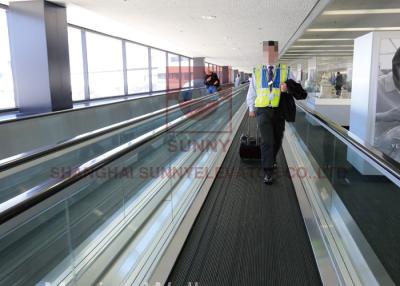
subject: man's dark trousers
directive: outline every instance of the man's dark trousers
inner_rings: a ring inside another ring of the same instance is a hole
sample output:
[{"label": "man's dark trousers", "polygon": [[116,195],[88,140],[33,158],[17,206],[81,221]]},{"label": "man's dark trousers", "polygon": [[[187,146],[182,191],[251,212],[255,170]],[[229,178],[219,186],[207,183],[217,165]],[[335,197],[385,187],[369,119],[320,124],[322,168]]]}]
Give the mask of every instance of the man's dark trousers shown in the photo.
[{"label": "man's dark trousers", "polygon": [[272,171],[274,162],[276,162],[276,157],[281,147],[285,126],[285,121],[278,109],[274,108],[264,107],[266,108],[257,108],[256,112],[258,128],[260,132],[261,136],[261,161],[263,169],[267,172]]}]

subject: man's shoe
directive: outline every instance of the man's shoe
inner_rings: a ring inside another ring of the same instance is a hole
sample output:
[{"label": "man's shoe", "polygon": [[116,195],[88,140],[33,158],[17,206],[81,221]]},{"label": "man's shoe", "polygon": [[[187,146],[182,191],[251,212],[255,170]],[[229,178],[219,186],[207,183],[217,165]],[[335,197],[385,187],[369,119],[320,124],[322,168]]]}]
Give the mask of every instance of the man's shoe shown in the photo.
[{"label": "man's shoe", "polygon": [[264,183],[270,185],[273,183],[273,179],[271,174],[266,174],[264,177]]}]

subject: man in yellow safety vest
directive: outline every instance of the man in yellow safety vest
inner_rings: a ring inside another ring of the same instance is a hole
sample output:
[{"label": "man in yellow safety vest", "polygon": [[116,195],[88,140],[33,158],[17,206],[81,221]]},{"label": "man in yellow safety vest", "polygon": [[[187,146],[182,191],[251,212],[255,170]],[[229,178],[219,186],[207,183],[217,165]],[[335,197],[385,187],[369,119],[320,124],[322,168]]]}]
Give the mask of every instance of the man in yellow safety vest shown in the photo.
[{"label": "man in yellow safety vest", "polygon": [[265,172],[264,183],[268,184],[272,184],[273,180],[273,171],[276,167],[276,157],[282,143],[285,122],[284,118],[278,109],[282,92],[287,92],[287,86],[285,82],[288,78],[289,71],[286,65],[263,65],[253,69],[253,73],[247,96],[247,104],[249,108],[249,117],[257,117],[257,122],[261,137],[261,156],[262,166]]}]

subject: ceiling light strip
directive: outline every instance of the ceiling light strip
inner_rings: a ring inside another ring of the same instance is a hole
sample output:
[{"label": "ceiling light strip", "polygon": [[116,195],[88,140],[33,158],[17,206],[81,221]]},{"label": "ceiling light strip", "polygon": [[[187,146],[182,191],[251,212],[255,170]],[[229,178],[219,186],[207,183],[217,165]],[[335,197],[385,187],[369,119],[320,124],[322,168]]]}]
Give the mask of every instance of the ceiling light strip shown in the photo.
[{"label": "ceiling light strip", "polygon": [[339,47],[352,47],[355,45],[293,45],[292,48],[321,48],[325,47],[330,48],[330,47],[334,48]]},{"label": "ceiling light strip", "polygon": [[315,50],[312,49],[308,50],[291,50],[287,51],[287,53],[302,52],[306,53],[313,52],[353,52],[353,50],[347,50],[333,49],[329,49],[323,50],[325,49],[321,49]]},{"label": "ceiling light strip", "polygon": [[330,52],[332,53],[317,53],[301,54],[302,53],[296,54],[289,54],[284,56],[289,56],[293,57],[298,56],[309,56],[314,55],[329,56],[327,55],[332,56],[353,56],[353,54],[344,54],[334,53]]},{"label": "ceiling light strip", "polygon": [[366,31],[395,31],[399,30],[400,32],[400,27],[362,27],[358,28],[312,28],[307,30],[307,32],[356,32],[361,31],[359,32]]},{"label": "ceiling light strip", "polygon": [[323,15],[358,15],[377,14],[398,14],[400,13],[400,9],[398,8],[395,8],[391,9],[367,9],[347,10],[329,10],[324,12]]},{"label": "ceiling light strip", "polygon": [[[335,53],[353,54],[353,52],[332,52],[328,51],[326,52],[322,52],[316,51],[318,52],[312,52],[315,53],[333,53],[337,54]],[[291,52],[290,55],[297,54],[307,54],[302,51],[300,52]],[[285,53],[286,54],[289,52]]]},{"label": "ceiling light strip", "polygon": [[354,41],[354,39],[350,38],[317,38],[309,39],[311,38],[306,38],[304,39],[298,39],[298,42],[312,42],[329,41]]}]

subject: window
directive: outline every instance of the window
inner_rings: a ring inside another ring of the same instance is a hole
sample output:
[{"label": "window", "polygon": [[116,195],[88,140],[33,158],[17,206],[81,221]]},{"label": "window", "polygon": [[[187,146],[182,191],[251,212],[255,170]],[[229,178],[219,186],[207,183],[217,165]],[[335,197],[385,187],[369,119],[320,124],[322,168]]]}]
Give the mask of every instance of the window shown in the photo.
[{"label": "window", "polygon": [[166,90],[166,53],[162,51],[154,49],[151,49],[152,77],[152,91],[157,91]]},{"label": "window", "polygon": [[149,92],[149,79],[148,52],[148,48],[144,46],[139,45],[130,43],[126,43],[127,72],[128,86],[128,93],[131,94],[145,92]]},{"label": "window", "polygon": [[89,79],[90,99],[122,95],[124,95],[124,83],[123,66],[122,45],[121,41],[113,38],[104,36],[89,32],[86,33]]},{"label": "window", "polygon": [[14,90],[11,63],[10,51],[7,25],[6,12],[4,9],[0,9],[0,72],[0,109],[7,109],[16,107],[14,95]]},{"label": "window", "polygon": [[181,57],[181,70],[182,86],[183,88],[190,87],[190,79],[191,81],[190,71],[189,58],[183,57]]},{"label": "window", "polygon": [[72,97],[73,101],[84,100],[85,98],[84,73],[83,66],[82,43],[82,35],[80,30],[73,28],[69,27],[68,30],[69,54],[70,61],[71,81]]},{"label": "window", "polygon": [[179,89],[180,87],[180,57],[177,55],[170,53],[168,53],[168,80],[167,87],[169,90],[172,89]]}]

